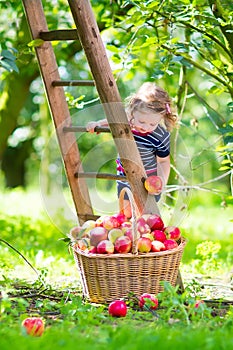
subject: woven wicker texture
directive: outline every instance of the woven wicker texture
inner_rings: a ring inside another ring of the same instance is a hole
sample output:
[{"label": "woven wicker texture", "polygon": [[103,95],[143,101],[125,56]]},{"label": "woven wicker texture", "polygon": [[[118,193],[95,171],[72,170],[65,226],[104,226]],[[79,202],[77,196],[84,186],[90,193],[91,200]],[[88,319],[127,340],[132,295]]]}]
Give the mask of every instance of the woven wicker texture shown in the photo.
[{"label": "woven wicker texture", "polygon": [[[160,281],[166,281],[175,287],[179,267],[186,241],[183,237],[181,239],[179,246],[173,250],[153,253],[136,253],[138,252],[123,254],[89,254],[77,248],[73,248],[74,258],[80,275],[83,291],[83,295],[92,302],[99,303],[108,303],[116,299],[126,297],[129,292],[132,292],[139,296],[144,293],[151,293],[156,294],[164,290]],[[134,245],[136,248],[137,232],[134,232]],[[127,188],[126,190],[132,203],[132,196]],[[132,209],[135,210],[134,204],[131,203]],[[124,192],[125,188],[121,191]]]}]

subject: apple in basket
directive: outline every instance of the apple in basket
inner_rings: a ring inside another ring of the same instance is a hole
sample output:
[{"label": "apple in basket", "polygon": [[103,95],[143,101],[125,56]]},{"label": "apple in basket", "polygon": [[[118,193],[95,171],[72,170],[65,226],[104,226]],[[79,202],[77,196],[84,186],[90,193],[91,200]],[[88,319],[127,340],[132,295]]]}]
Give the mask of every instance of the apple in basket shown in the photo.
[{"label": "apple in basket", "polygon": [[147,293],[143,293],[139,298],[139,307],[142,309],[148,308],[152,310],[153,310],[157,309],[158,305],[158,300],[154,294]]},{"label": "apple in basket", "polygon": [[151,249],[151,245],[152,243],[150,239],[146,237],[140,237],[137,242],[137,247],[138,251],[142,253],[146,253],[150,252]]},{"label": "apple in basket", "polygon": [[113,243],[115,243],[116,239],[121,236],[123,235],[123,231],[119,228],[115,228],[111,229],[108,233],[108,239]]},{"label": "apple in basket", "polygon": [[99,226],[101,227],[96,227],[91,230],[90,233],[90,245],[93,246],[97,246],[100,241],[105,240],[108,238],[108,230],[106,228]]},{"label": "apple in basket", "polygon": [[142,217],[141,217],[137,219],[137,224],[136,222],[137,230],[140,234],[141,235],[146,233],[150,233],[151,231],[150,227],[149,226],[146,222],[146,220]]},{"label": "apple in basket", "polygon": [[126,218],[125,214],[121,213],[116,213],[118,214],[114,214],[113,217],[117,219],[119,226],[123,224],[123,223],[127,221],[127,216]]},{"label": "apple in basket", "polygon": [[154,236],[150,233],[146,233],[142,235],[142,237],[146,237],[150,239],[152,241],[154,241]]},{"label": "apple in basket", "polygon": [[165,250],[165,246],[164,243],[160,242],[162,241],[155,240],[153,241],[152,242],[151,247],[151,251],[154,252],[158,252],[163,251]]},{"label": "apple in basket", "polygon": [[163,242],[163,243],[165,247],[165,250],[170,250],[174,249],[178,247],[178,243],[174,240],[170,239],[168,239]]},{"label": "apple in basket", "polygon": [[124,232],[124,235],[128,237],[132,242],[133,240],[133,234],[132,229],[128,229],[128,230]]},{"label": "apple in basket", "polygon": [[100,254],[113,254],[114,252],[114,244],[110,241],[107,239],[106,240],[102,240],[102,241],[98,243],[97,248],[97,253]]},{"label": "apple in basket", "polygon": [[132,247],[132,242],[129,237],[128,237],[124,235],[116,239],[114,246],[115,247],[115,251],[116,253],[120,253],[124,254],[125,253],[129,253]]},{"label": "apple in basket", "polygon": [[150,195],[156,195],[161,193],[163,187],[163,183],[161,177],[154,175],[150,175],[152,176],[147,177],[144,183],[144,186],[146,190],[147,190]]},{"label": "apple in basket", "polygon": [[131,228],[132,227],[132,223],[129,221],[124,221],[126,222],[122,223],[120,227],[123,232],[124,232]]},{"label": "apple in basket", "polygon": [[164,231],[159,230],[156,230],[152,231],[152,232],[154,239],[155,240],[163,242],[167,239],[166,233],[165,235]]},{"label": "apple in basket", "polygon": [[172,239],[176,240],[180,239],[181,235],[181,232],[179,228],[175,226],[167,226],[166,228],[165,226],[164,232],[166,235],[167,239]]},{"label": "apple in basket", "polygon": [[117,218],[113,216],[105,216],[103,219],[103,227],[107,229],[107,230],[111,230],[111,229],[119,227],[120,225]]},{"label": "apple in basket", "polygon": [[162,219],[159,215],[155,214],[150,214],[152,215],[147,216],[146,222],[149,226],[152,231],[155,230],[163,230],[164,228],[164,223]]}]

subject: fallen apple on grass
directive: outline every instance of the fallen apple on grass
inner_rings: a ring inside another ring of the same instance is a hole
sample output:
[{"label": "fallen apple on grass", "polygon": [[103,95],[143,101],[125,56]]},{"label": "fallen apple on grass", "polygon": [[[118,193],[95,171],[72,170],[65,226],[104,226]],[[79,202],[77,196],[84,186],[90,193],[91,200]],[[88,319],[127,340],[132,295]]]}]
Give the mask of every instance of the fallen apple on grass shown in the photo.
[{"label": "fallen apple on grass", "polygon": [[147,190],[150,195],[157,195],[161,193],[163,187],[163,183],[161,177],[154,175],[150,175],[152,176],[147,177],[144,183],[144,186],[146,190]]},{"label": "fallen apple on grass", "polygon": [[146,307],[147,307],[152,310],[153,310],[157,309],[158,305],[158,300],[154,294],[147,293],[143,293],[139,298],[139,307],[142,309]]},{"label": "fallen apple on grass", "polygon": [[44,323],[42,319],[38,317],[29,317],[25,319],[24,319],[22,323],[23,330],[24,329],[25,329],[28,335],[36,336],[40,336],[43,334],[44,330]]},{"label": "fallen apple on grass", "polygon": [[122,300],[114,300],[114,301],[110,303],[108,309],[109,315],[110,315],[114,317],[125,317],[127,313],[127,307],[126,303]]}]

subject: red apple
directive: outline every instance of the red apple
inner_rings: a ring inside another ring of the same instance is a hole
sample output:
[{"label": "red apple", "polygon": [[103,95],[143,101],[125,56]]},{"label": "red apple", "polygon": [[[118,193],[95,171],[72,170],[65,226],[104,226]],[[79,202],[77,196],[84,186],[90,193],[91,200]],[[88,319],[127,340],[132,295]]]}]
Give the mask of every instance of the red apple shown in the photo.
[{"label": "red apple", "polygon": [[162,241],[155,240],[153,241],[152,242],[151,251],[154,252],[164,251],[165,250],[165,246],[164,243],[160,242]]},{"label": "red apple", "polygon": [[154,230],[153,232],[152,230],[153,237],[154,235],[154,240],[161,241],[159,242],[164,242],[167,238],[164,232],[160,230]]},{"label": "red apple", "polygon": [[124,235],[116,239],[114,246],[115,246],[115,252],[118,253],[126,253],[130,252],[132,246],[132,242],[129,237],[128,237]]},{"label": "red apple", "polygon": [[137,242],[137,247],[138,251],[142,253],[146,253],[150,252],[151,248],[151,240],[149,238],[145,237],[140,237]]},{"label": "red apple", "polygon": [[125,317],[127,313],[127,307],[126,303],[122,300],[114,300],[114,301],[110,303],[108,309],[109,315],[110,315],[114,317]]},{"label": "red apple", "polygon": [[25,319],[24,319],[22,323],[22,327],[26,330],[27,334],[34,336],[40,336],[43,334],[44,330],[44,323],[42,319],[38,317],[29,317]]},{"label": "red apple", "polygon": [[88,253],[92,254],[96,254],[97,252],[97,247],[93,246],[89,246],[91,247],[88,247],[87,252],[88,250]]},{"label": "red apple", "polygon": [[128,237],[132,242],[133,240],[133,234],[132,229],[128,229],[128,230],[124,232],[124,235]]},{"label": "red apple", "polygon": [[103,225],[103,221],[106,215],[103,215],[99,217],[95,222],[95,226],[98,227],[102,227]]},{"label": "red apple", "polygon": [[121,229],[119,228],[115,228],[111,229],[108,233],[108,239],[114,244],[117,238],[123,235],[123,233]]},{"label": "red apple", "polygon": [[103,219],[103,227],[107,229],[107,230],[111,230],[111,229],[119,227],[120,225],[116,217],[112,216],[105,216]]},{"label": "red apple", "polygon": [[162,230],[164,229],[164,225],[163,221],[159,215],[155,214],[151,214],[150,217],[149,215],[146,221],[152,231],[155,230]]},{"label": "red apple", "polygon": [[206,303],[202,300],[196,300],[194,307],[196,308],[201,307],[199,306]]},{"label": "red apple", "polygon": [[140,234],[141,235],[146,233],[150,233],[151,231],[150,227],[149,226],[146,222],[146,220],[142,217],[141,217],[137,219],[137,230]]},{"label": "red apple", "polygon": [[113,217],[115,217],[117,220],[119,224],[119,226],[123,224],[123,223],[127,221],[127,218],[124,213],[116,213],[118,214],[114,214]]},{"label": "red apple", "polygon": [[93,246],[97,246],[100,241],[105,240],[108,238],[108,230],[106,228],[99,226],[101,227],[96,227],[91,230],[90,233],[90,245]]},{"label": "red apple", "polygon": [[97,253],[100,254],[110,254],[114,253],[114,244],[110,241],[106,239],[107,240],[102,240],[102,241],[98,243],[97,248]]},{"label": "red apple", "polygon": [[165,247],[165,250],[170,250],[174,249],[178,247],[178,243],[174,240],[168,239],[163,242],[163,243]]},{"label": "red apple", "polygon": [[165,233],[167,237],[167,239],[172,239],[177,240],[181,237],[181,233],[179,228],[175,226],[167,226],[164,230]]},{"label": "red apple", "polygon": [[154,236],[150,233],[146,233],[142,235],[142,237],[146,237],[150,239],[152,241],[154,241]]},{"label": "red apple", "polygon": [[120,227],[123,232],[125,232],[126,231],[132,227],[132,223],[129,221],[125,221],[127,222],[122,223]]},{"label": "red apple", "polygon": [[158,305],[158,300],[154,294],[147,293],[143,293],[139,298],[139,306],[140,308],[144,308],[145,305],[152,310],[153,310],[157,309]]},{"label": "red apple", "polygon": [[154,175],[150,175],[152,176],[147,177],[144,183],[145,188],[151,196],[152,195],[156,195],[161,193],[163,186],[162,180],[161,177]]}]

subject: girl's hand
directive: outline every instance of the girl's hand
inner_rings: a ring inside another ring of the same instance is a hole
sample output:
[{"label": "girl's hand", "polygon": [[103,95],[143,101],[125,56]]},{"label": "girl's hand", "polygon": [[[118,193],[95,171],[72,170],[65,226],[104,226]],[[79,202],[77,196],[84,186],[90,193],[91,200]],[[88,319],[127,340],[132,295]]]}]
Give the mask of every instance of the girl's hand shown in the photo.
[{"label": "girl's hand", "polygon": [[95,131],[95,127],[99,126],[97,122],[91,121],[93,122],[88,122],[86,126],[86,130],[91,133],[94,133]]}]

